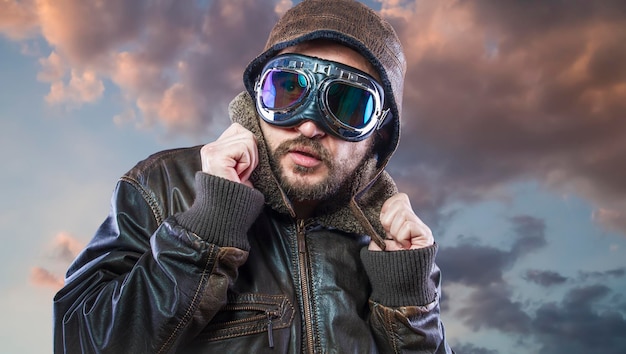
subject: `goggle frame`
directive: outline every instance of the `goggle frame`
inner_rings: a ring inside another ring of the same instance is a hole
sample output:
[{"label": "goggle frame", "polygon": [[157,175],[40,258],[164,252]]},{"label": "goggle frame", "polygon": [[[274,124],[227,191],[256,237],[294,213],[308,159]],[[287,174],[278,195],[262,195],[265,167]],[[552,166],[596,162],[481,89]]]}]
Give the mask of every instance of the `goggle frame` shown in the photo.
[{"label": "goggle frame", "polygon": [[[369,136],[380,127],[390,109],[384,109],[384,91],[381,85],[372,77],[366,73],[355,68],[339,63],[300,54],[289,53],[277,56],[268,62],[263,69],[255,84],[256,107],[259,114],[263,120],[273,125],[288,127],[295,126],[306,120],[312,120],[321,124],[324,130],[344,140],[351,141],[361,141]],[[344,123],[330,108],[328,102],[329,86],[336,83],[347,85],[361,89],[370,94],[374,102],[371,116],[368,122],[362,127],[357,127]],[[301,97],[288,106],[281,108],[268,108],[263,101],[263,84],[271,72],[278,70],[304,76],[307,81],[307,85]],[[310,106],[316,104],[319,109],[322,119],[316,113],[301,114],[311,110]]]}]

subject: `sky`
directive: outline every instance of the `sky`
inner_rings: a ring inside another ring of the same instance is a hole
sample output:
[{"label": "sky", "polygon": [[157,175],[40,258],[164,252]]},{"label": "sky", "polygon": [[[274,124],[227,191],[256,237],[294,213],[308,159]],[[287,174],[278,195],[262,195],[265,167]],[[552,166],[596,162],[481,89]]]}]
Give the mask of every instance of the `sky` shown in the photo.
[{"label": "sky", "polygon": [[[439,246],[438,262],[443,274],[442,315],[450,344],[458,353],[479,354],[626,353],[626,86],[626,3],[619,0],[525,1],[363,0],[392,23],[403,42],[408,62],[404,94],[401,143],[388,168],[401,190],[409,194],[414,211],[432,228]],[[46,353],[52,349],[52,297],[61,286],[66,269],[106,216],[113,187],[120,176],[154,151],[211,142],[228,126],[227,104],[243,87],[241,76],[244,66],[261,51],[272,25],[296,0],[213,0],[179,1],[167,0],[0,0],[0,157],[2,161],[0,213],[0,314],[0,339],[3,351],[14,353]]]}]

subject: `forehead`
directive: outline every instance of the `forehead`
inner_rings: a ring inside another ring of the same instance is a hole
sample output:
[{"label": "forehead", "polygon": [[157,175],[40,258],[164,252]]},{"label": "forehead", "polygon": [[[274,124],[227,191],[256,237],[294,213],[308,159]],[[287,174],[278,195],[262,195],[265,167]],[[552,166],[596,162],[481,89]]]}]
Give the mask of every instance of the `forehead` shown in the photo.
[{"label": "forehead", "polygon": [[372,64],[368,61],[358,52],[346,46],[330,41],[314,41],[310,42],[306,42],[284,49],[278,54],[291,53],[301,54],[341,63],[363,71],[380,81],[380,77]]}]

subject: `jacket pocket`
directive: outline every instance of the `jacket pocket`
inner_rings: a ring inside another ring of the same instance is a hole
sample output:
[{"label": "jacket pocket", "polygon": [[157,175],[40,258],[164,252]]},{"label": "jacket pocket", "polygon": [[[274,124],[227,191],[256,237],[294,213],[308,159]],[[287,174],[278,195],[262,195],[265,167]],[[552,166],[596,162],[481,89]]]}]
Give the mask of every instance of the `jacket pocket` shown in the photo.
[{"label": "jacket pocket", "polygon": [[227,303],[216,315],[200,334],[197,339],[204,341],[213,341],[267,332],[270,345],[272,345],[273,339],[273,330],[289,327],[292,323],[295,311],[292,304],[285,295],[274,295],[250,293],[244,294],[229,294]]}]

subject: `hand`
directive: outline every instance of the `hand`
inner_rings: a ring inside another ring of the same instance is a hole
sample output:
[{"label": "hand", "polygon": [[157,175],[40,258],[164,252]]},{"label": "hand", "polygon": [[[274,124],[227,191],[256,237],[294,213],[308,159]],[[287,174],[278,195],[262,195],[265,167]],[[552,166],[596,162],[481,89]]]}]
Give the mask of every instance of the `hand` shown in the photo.
[{"label": "hand", "polygon": [[[380,220],[382,225],[386,233],[386,239],[384,240],[386,247],[385,251],[392,251],[424,248],[434,244],[434,239],[431,230],[413,211],[407,194],[403,193],[399,193],[386,200],[381,209]],[[371,241],[368,249],[374,251],[381,251],[381,249],[376,243]]]},{"label": "hand", "polygon": [[205,145],[201,149],[202,172],[217,176],[252,187],[249,177],[258,164],[258,153],[256,139],[253,134],[238,123],[234,123],[215,141]]}]

